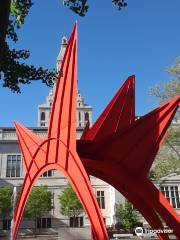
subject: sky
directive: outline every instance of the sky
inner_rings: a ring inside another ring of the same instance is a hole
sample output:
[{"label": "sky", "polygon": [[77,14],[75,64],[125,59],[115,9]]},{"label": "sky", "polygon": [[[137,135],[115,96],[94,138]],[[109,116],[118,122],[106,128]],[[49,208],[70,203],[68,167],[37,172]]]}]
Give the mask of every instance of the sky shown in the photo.
[{"label": "sky", "polygon": [[[61,38],[65,35],[69,37],[76,19],[78,22],[78,81],[79,89],[85,99],[85,102],[93,107],[93,121],[97,118],[107,104],[129,75],[136,74],[136,115],[143,115],[150,111],[157,106],[157,101],[148,95],[150,88],[157,84],[163,85],[170,80],[170,76],[165,71],[168,67],[174,64],[176,59],[180,54],[180,33],[179,29],[180,17],[180,0],[169,1],[159,0],[143,1],[145,0],[127,0],[128,7],[120,11],[108,0],[104,1],[100,0],[93,1],[89,0],[90,7],[86,17],[81,18],[62,5],[62,0],[34,0],[34,4],[23,26],[18,32],[19,39],[18,43],[10,45],[18,49],[30,49],[31,56],[27,63],[52,69],[56,67],[56,59],[60,49]],[[14,119],[28,127],[37,127],[37,110],[38,104],[44,103],[45,99],[49,92],[49,88],[38,81],[28,85],[21,86],[22,94],[17,94],[12,92],[7,88],[3,88],[1,82],[0,89],[0,127],[9,127],[13,126]]]}]

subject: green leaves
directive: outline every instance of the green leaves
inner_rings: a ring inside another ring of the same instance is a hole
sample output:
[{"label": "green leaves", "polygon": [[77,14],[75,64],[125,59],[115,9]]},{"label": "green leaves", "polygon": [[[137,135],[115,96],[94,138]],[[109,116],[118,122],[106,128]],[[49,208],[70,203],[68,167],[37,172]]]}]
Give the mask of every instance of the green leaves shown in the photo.
[{"label": "green leaves", "polygon": [[9,187],[1,187],[0,190],[0,215],[1,217],[5,217],[10,215],[12,210],[11,197],[12,197],[13,189]]},{"label": "green leaves", "polygon": [[66,6],[75,13],[82,17],[84,17],[86,14],[89,8],[89,5],[87,4],[87,0],[63,0],[63,5]]},{"label": "green leaves", "polygon": [[127,2],[126,2],[123,0],[112,0],[112,3],[118,7],[118,10],[120,10],[125,7],[127,6]]},{"label": "green leaves", "polygon": [[152,173],[150,174],[150,178],[153,180],[159,180],[163,177],[166,176],[172,172],[173,172],[177,169],[180,168],[180,159],[176,154],[175,152],[169,150],[171,149],[167,148],[169,147],[164,145],[162,149],[158,155],[155,163],[151,171],[150,172],[154,171],[153,172],[153,179],[152,177]]},{"label": "green leaves", "polygon": [[47,69],[45,69],[41,67],[37,68],[32,65],[27,65],[24,63],[22,63],[22,60],[26,60],[30,56],[30,52],[26,50],[21,50],[9,49],[9,47],[6,43],[5,49],[5,53],[3,57],[1,66],[0,67],[0,79],[4,80],[3,86],[9,88],[14,92],[20,93],[20,84],[29,84],[33,81],[36,80],[40,80],[48,86],[52,86],[53,80],[56,76],[55,71],[51,71]]},{"label": "green leaves", "polygon": [[18,27],[19,27],[23,24],[24,24],[25,19],[28,14],[30,9],[33,4],[31,0],[12,0],[11,3],[11,16],[14,17],[14,24]]},{"label": "green leaves", "polygon": [[49,212],[53,207],[51,202],[52,194],[48,189],[47,186],[43,186],[41,187],[34,187],[28,199],[25,210],[25,216],[29,218],[37,217],[41,217],[44,214]]},{"label": "green leaves", "polygon": [[117,204],[116,207],[116,215],[119,222],[121,223],[125,230],[129,231],[134,229],[137,226],[138,222],[137,218],[137,214],[133,208],[132,204],[126,200],[124,204]]},{"label": "green leaves", "polygon": [[[154,180],[158,180],[174,171],[178,168],[180,168],[180,154],[178,144],[179,146],[180,133],[179,128],[179,124],[173,124],[168,131],[167,135],[164,142],[164,146],[161,149],[156,159],[156,161],[152,167],[149,177]],[[155,87],[151,88],[150,93],[150,95],[156,97],[159,101],[160,105],[167,101],[174,98],[175,97],[180,95],[180,58],[177,58],[177,59],[174,65],[167,69],[166,72],[172,76],[172,79],[167,83],[163,86],[156,85]],[[178,110],[175,117],[176,120],[180,119],[180,111]]]},{"label": "green leaves", "polygon": [[159,101],[160,105],[161,104],[175,97],[180,95],[180,58],[177,58],[177,59],[174,65],[167,69],[166,71],[172,78],[170,81],[163,86],[156,85],[150,89],[150,95],[156,97]]},{"label": "green leaves", "polygon": [[[5,41],[5,36],[10,39],[14,42],[18,41],[17,29],[21,27],[24,24],[26,16],[28,15],[31,8],[33,4],[33,0],[11,0],[10,13],[10,18],[9,15],[9,9],[10,1],[5,11],[6,15],[6,24],[3,24],[4,28],[3,37],[0,41],[0,45],[2,45],[0,49],[0,78],[3,82],[3,86],[10,88],[14,92],[21,93],[20,84],[29,84],[35,80],[40,80],[47,85],[50,86],[52,85],[52,80],[56,77],[55,72],[41,67],[37,68],[34,66],[25,64],[22,60],[25,60],[29,58],[30,54],[28,50],[20,50],[10,49],[9,45],[7,41]],[[63,0],[63,4],[75,13],[82,17],[85,16],[89,8],[88,0]],[[112,0],[112,3],[117,6],[119,10],[120,10],[128,4],[123,0]],[[9,17],[9,22],[7,21]],[[8,27],[6,26],[8,22]]]},{"label": "green leaves", "polygon": [[[3,87],[8,87],[14,92],[21,93],[20,84],[29,84],[33,81],[40,80],[48,86],[52,86],[53,79],[56,77],[55,71],[51,71],[45,68],[39,67],[38,68],[32,65],[28,65],[24,63],[24,60],[28,59],[31,53],[27,50],[20,50],[10,49],[8,42],[6,41],[3,46],[3,51],[1,56],[0,67],[0,78],[3,82]],[[31,0],[11,0],[11,13],[8,26],[7,33],[7,37],[14,42],[18,42],[17,29],[25,22],[25,18],[28,14],[30,9],[33,4]]]},{"label": "green leaves", "polygon": [[75,193],[69,183],[63,192],[62,195],[59,196],[59,200],[61,207],[61,213],[65,216],[71,217],[76,217],[80,215],[83,211],[83,208],[80,202]]},{"label": "green leaves", "polygon": [[[63,0],[64,7],[65,6],[66,6],[75,13],[82,17],[84,17],[88,11],[89,7],[88,2],[87,0]],[[112,0],[112,3],[118,7],[118,10],[120,10],[127,6],[127,3],[123,0]],[[102,6],[103,8],[103,4],[102,2]]]},{"label": "green leaves", "polygon": [[[167,73],[171,74],[172,76],[173,74],[174,79],[176,79],[179,83],[180,79],[180,58],[179,56],[176,60],[175,64],[169,68],[167,69]],[[179,89],[180,87],[180,86],[178,87]]]}]

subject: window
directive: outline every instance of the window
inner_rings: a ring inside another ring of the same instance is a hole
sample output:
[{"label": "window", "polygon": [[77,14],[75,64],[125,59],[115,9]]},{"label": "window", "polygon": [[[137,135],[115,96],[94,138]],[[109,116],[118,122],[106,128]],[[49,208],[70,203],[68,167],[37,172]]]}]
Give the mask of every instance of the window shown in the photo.
[{"label": "window", "polygon": [[7,164],[6,173],[6,177],[20,177],[21,161],[21,155],[7,155]]},{"label": "window", "polygon": [[178,190],[178,186],[161,186],[160,191],[161,189],[161,191],[164,195],[166,198],[170,203],[173,207],[174,208],[180,208],[180,195]]},{"label": "window", "polygon": [[3,230],[10,230],[11,224],[11,220],[9,219],[3,219]]},{"label": "window", "polygon": [[63,38],[63,44],[67,44],[67,39],[65,38]]},{"label": "window", "polygon": [[45,172],[40,176],[43,177],[52,177],[53,175],[53,170],[49,170]]},{"label": "window", "polygon": [[104,191],[97,191],[96,194],[96,196],[100,209],[105,209],[105,200]]},{"label": "window", "polygon": [[70,219],[70,227],[83,227],[84,223],[83,222],[83,217],[70,217],[69,221]]},{"label": "window", "polygon": [[43,128],[45,126],[45,122],[41,122],[40,126],[41,125]]},{"label": "window", "polygon": [[89,121],[89,113],[87,111],[85,114],[85,120],[86,122]]},{"label": "window", "polygon": [[37,227],[38,229],[45,228],[51,228],[52,226],[51,222],[51,218],[37,218]]},{"label": "window", "polygon": [[41,121],[45,121],[45,112],[41,112]]},{"label": "window", "polygon": [[81,112],[79,112],[79,121],[81,121]]}]

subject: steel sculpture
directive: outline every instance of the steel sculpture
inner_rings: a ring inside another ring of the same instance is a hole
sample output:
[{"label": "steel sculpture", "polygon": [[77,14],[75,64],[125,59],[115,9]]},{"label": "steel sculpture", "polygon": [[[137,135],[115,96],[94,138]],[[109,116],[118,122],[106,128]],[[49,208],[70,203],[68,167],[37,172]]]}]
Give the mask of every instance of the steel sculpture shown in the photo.
[{"label": "steel sculpture", "polygon": [[77,84],[77,24],[76,24],[67,46],[61,69],[61,75],[57,85],[51,115],[47,138],[43,139],[37,136],[30,131],[19,124],[15,122],[19,142],[23,157],[26,174],[20,195],[16,206],[12,236],[13,240],[17,238],[18,229],[27,200],[32,188],[37,180],[45,171],[55,169],[63,172],[68,179],[80,200],[88,216],[92,226],[94,235],[94,239],[105,240],[109,239],[104,222],[90,183],[89,178],[76,151],[76,106]]},{"label": "steel sculpture", "polygon": [[[180,220],[176,213],[164,196],[156,188],[147,177],[150,168],[152,164],[180,102],[180,96],[174,99],[139,119],[135,119],[134,88],[135,80],[134,76],[129,77],[122,87],[117,93],[91,129],[87,124],[81,139],[76,141],[76,105],[77,83],[77,23],[68,42],[68,43],[60,71],[61,73],[57,85],[50,120],[47,138],[43,139],[37,136],[28,129],[15,122],[19,142],[23,157],[26,174],[20,195],[16,206],[12,236],[13,240],[17,238],[18,230],[27,199],[38,177],[48,170],[56,169],[63,172],[67,177],[80,200],[90,220],[92,227],[92,240],[104,240],[109,239],[107,233],[101,213],[91,187],[88,175],[93,175],[111,184],[133,203],[149,223],[153,229],[163,229],[163,223],[159,216],[164,220],[169,227],[173,229],[175,235],[180,239]],[[168,239],[167,234],[159,233],[158,238],[164,240]]]},{"label": "steel sculpture", "polygon": [[[117,93],[90,130],[88,124],[84,131],[81,140],[78,140],[77,149],[79,155],[85,167],[88,174],[95,176],[109,183],[122,193],[126,198],[130,200],[133,204],[142,214],[149,223],[153,229],[157,229],[163,230],[163,224],[159,217],[160,215],[166,223],[173,231],[179,240],[180,238],[180,219],[174,210],[164,196],[151,182],[148,178],[148,173],[161,144],[163,140],[180,102],[180,97],[177,97],[139,119],[135,119],[134,94],[135,77],[131,75]],[[159,239],[169,239],[167,234],[159,233]]]}]

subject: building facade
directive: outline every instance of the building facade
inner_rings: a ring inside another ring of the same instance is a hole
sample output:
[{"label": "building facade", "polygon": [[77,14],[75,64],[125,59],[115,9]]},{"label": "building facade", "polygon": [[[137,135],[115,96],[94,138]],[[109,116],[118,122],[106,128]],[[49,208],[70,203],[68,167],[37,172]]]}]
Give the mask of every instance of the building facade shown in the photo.
[{"label": "building facade", "polygon": [[[9,127],[0,128],[0,187],[7,186],[16,187],[19,192],[25,175],[23,165],[22,156],[19,147],[15,128]],[[60,211],[60,204],[58,198],[66,187],[68,182],[65,176],[57,170],[51,170],[44,173],[39,179],[35,185],[38,186],[47,185],[49,190],[52,192],[53,200],[52,198],[53,210],[37,221],[37,228],[56,228],[68,226],[71,226],[71,219],[68,218],[62,215]],[[114,224],[115,208],[116,191],[113,187],[101,180],[91,176],[90,179],[104,219],[107,226],[111,226]],[[47,129],[50,117],[52,103],[56,85],[56,80],[46,99],[45,103],[38,106],[38,126],[30,129],[35,133],[41,137],[45,137],[47,133]],[[90,124],[92,124],[92,107],[86,104],[82,96],[79,91],[77,94],[77,140],[81,137],[83,130],[88,120]],[[60,67],[67,43],[67,39],[63,37],[59,54],[57,60],[57,72]],[[87,215],[84,212],[77,221],[77,226],[81,227],[90,225]],[[0,219],[0,229],[10,229],[10,219]],[[30,220],[24,219],[21,224],[21,228],[34,228],[34,222]]]}]

